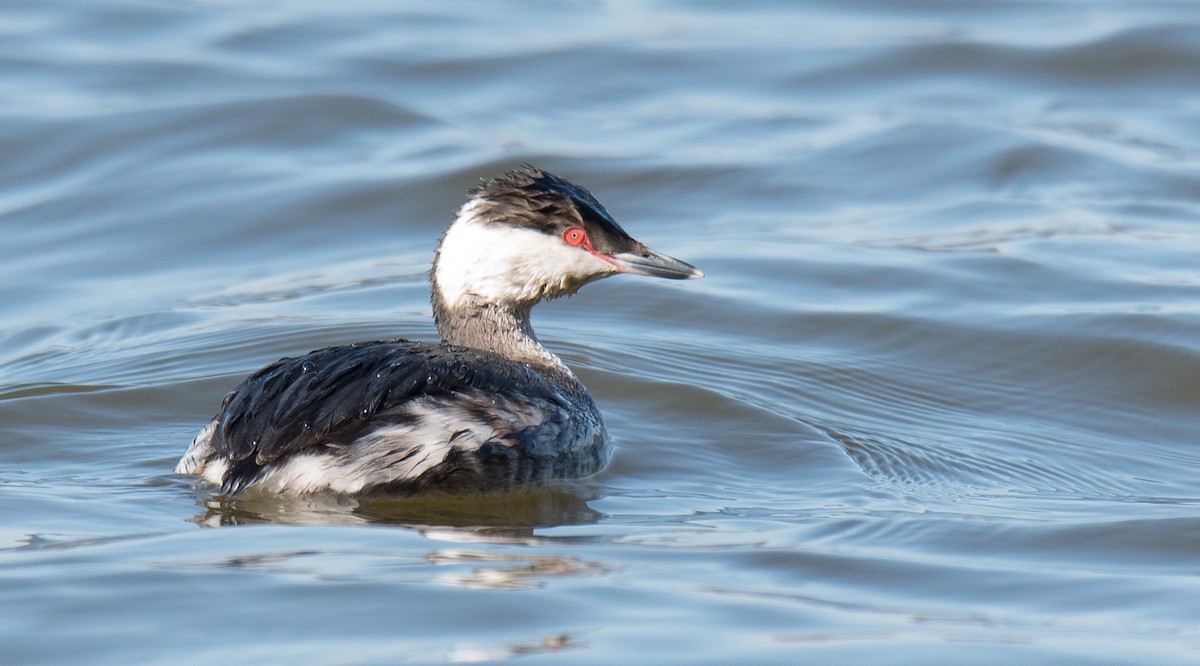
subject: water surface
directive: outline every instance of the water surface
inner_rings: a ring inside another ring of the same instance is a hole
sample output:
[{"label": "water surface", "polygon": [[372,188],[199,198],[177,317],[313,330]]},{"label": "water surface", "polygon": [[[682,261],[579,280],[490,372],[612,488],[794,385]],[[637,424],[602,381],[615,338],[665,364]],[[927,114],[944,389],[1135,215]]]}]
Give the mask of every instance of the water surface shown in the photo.
[{"label": "water surface", "polygon": [[[1200,130],[1200,8],[1191,2],[767,2],[257,3],[8,1],[0,11],[0,442],[0,660],[9,663],[371,663],[521,660],[580,663],[1194,663],[1200,659]],[[228,497],[169,471],[229,388],[262,364],[326,345],[396,336],[434,340],[424,279],[436,240],[469,186],[526,161],[588,186],[635,237],[706,270],[704,281],[606,280],[534,314],[540,337],[592,388],[619,447],[612,467],[593,479],[489,497],[393,499]]]}]

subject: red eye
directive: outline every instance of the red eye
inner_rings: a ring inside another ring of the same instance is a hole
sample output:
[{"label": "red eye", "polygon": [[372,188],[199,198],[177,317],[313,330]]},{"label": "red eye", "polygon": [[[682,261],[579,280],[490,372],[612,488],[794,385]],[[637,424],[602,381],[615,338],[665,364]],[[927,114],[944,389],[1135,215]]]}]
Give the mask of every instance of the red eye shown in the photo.
[{"label": "red eye", "polygon": [[573,246],[578,246],[587,243],[587,236],[585,231],[579,227],[575,226],[567,229],[563,232],[563,238],[566,243]]}]

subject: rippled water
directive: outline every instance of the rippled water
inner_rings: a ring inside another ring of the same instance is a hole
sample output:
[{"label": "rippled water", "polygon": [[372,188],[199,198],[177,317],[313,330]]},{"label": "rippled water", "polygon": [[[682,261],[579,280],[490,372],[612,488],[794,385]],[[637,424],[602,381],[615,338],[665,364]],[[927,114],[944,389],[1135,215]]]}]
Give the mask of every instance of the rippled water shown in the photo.
[{"label": "rippled water", "polygon": [[[1197,663],[1200,653],[1200,6],[1192,2],[551,2],[471,3],[128,1],[14,1],[0,7],[0,602],[0,660],[6,663],[429,662],[531,659],[577,663]],[[536,312],[539,335],[591,386],[619,447],[612,467],[589,481],[489,497],[394,500],[226,498],[169,470],[235,382],[269,361],[325,345],[398,335],[433,340],[424,279],[435,241],[470,185],[527,160],[589,187],[639,239],[706,270],[702,282],[611,279]]]}]

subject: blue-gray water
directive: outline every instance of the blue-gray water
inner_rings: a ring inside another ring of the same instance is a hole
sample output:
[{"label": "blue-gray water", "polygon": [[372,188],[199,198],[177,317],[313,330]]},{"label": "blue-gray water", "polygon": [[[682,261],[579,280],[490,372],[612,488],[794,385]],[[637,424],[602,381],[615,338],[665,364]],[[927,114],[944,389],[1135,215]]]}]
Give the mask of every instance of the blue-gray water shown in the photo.
[{"label": "blue-gray water", "polygon": [[[8,0],[0,6],[0,622],[0,663],[430,663],[514,659],[535,663],[1198,663],[1200,652],[1200,4],[1151,0],[459,3]],[[437,238],[470,185],[526,161],[588,186],[634,236],[706,270],[705,280],[682,283],[615,277],[534,313],[539,334],[592,388],[618,445],[614,465],[593,480],[495,497],[398,501],[228,499],[169,470],[230,387],[269,361],[330,344],[395,336],[433,340],[424,274]]]}]

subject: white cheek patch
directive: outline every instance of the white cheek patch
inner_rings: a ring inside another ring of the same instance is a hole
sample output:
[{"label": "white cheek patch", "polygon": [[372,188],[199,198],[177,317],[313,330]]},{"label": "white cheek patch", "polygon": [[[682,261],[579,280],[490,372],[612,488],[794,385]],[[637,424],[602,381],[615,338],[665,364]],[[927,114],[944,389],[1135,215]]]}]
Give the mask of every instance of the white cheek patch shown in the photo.
[{"label": "white cheek patch", "polygon": [[580,247],[571,246],[556,236],[550,236],[531,229],[481,223],[474,218],[474,206],[468,202],[442,240],[436,272],[437,284],[442,297],[451,306],[466,296],[474,296],[489,302],[531,302],[560,295],[571,290],[573,286],[596,277],[617,272],[615,267]]}]

